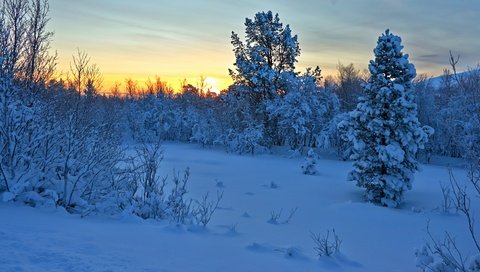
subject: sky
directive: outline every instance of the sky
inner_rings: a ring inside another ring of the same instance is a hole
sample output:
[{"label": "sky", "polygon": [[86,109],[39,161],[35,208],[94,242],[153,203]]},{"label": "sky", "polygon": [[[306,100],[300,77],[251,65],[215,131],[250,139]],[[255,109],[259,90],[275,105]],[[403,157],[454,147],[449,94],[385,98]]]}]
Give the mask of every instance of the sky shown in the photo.
[{"label": "sky", "polygon": [[448,68],[449,49],[456,55],[460,55],[459,70],[475,67],[480,61],[480,1],[476,0],[316,0],[305,1],[277,0],[182,0],[174,1],[151,0],[50,0],[50,28],[55,34],[51,48],[57,51],[59,58],[58,70],[65,73],[69,70],[69,64],[77,49],[87,52],[92,62],[98,65],[104,77],[103,87],[108,90],[115,82],[124,83],[126,78],[132,78],[141,84],[149,78],[160,77],[176,89],[183,78],[195,85],[202,75],[214,90],[226,88],[231,82],[227,69],[233,68],[234,56],[230,40],[232,30],[243,37],[245,18],[253,18],[256,12],[269,10],[278,14],[282,23],[290,25],[293,34],[298,34],[301,51],[297,66],[298,71],[319,65],[325,75],[335,75],[337,65],[353,63],[359,69],[365,69],[373,56],[372,51],[380,34],[389,28],[391,32],[402,37],[404,52],[410,54],[410,61],[417,67],[417,73],[425,73],[432,76],[441,74],[444,68]]}]

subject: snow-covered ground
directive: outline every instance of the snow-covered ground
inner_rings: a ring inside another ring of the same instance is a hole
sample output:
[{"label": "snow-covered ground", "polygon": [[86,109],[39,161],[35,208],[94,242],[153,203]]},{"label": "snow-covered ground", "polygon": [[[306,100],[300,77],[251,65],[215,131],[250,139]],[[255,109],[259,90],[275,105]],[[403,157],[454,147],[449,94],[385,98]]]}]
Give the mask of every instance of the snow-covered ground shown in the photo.
[{"label": "snow-covered ground", "polygon": [[[166,222],[143,220],[130,216],[111,218],[100,216],[79,217],[54,208],[32,208],[10,203],[0,203],[0,271],[293,271],[416,271],[414,250],[427,240],[426,226],[429,219],[432,233],[441,239],[446,230],[453,233],[462,249],[466,251],[472,249],[464,217],[453,214],[442,214],[438,209],[442,198],[439,182],[448,183],[448,175],[446,166],[424,165],[416,177],[413,190],[407,192],[404,204],[400,209],[385,208],[366,203],[362,200],[362,191],[345,179],[352,163],[329,159],[320,159],[317,163],[318,175],[308,176],[301,173],[302,158],[287,158],[277,155],[241,156],[217,150],[203,149],[195,145],[167,143],[162,168],[164,175],[190,167],[191,173],[189,197],[198,198],[206,192],[213,194],[219,189],[225,191],[220,206],[206,229],[170,225]],[[316,256],[311,233],[322,233],[334,227],[342,241],[340,253],[330,258]],[[282,211],[278,224],[268,223],[272,213]],[[467,175],[462,169],[453,169],[459,181]],[[296,212],[288,223],[284,223],[291,210],[297,208]],[[219,188],[217,182],[223,182],[223,188]]]}]

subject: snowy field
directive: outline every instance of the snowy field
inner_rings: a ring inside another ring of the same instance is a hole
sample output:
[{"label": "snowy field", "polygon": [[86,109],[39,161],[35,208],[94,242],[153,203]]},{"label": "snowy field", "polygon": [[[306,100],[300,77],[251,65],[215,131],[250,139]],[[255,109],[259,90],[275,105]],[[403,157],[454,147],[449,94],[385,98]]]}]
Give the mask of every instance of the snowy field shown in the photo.
[{"label": "snowy field", "polygon": [[[166,222],[143,220],[130,216],[115,218],[92,216],[84,218],[53,208],[32,208],[10,203],[0,203],[0,271],[293,271],[416,271],[414,250],[427,240],[426,226],[429,219],[432,233],[440,239],[445,231],[453,233],[460,247],[467,252],[472,249],[465,220],[460,214],[442,214],[439,210],[442,196],[439,183],[448,183],[448,175],[446,166],[423,165],[421,172],[417,173],[413,190],[406,193],[405,201],[400,209],[385,208],[366,203],[362,200],[362,191],[345,179],[352,163],[329,159],[319,159],[317,166],[319,173],[314,176],[302,175],[300,167],[302,158],[289,158],[277,155],[243,156],[225,153],[221,150],[202,149],[196,145],[166,143],[164,147],[165,155],[161,168],[163,174],[171,174],[173,169],[182,170],[188,166],[191,171],[189,196],[197,199],[207,191],[214,196],[219,189],[224,191],[224,196],[217,211],[206,229],[170,225]],[[333,228],[342,241],[339,255],[320,258],[316,255],[310,233],[322,233]],[[268,223],[272,212],[278,213],[283,210],[277,224]],[[466,173],[457,167],[454,172],[459,180],[464,180]],[[292,209],[298,209],[289,222],[285,222]],[[475,200],[475,209],[480,204]]]}]

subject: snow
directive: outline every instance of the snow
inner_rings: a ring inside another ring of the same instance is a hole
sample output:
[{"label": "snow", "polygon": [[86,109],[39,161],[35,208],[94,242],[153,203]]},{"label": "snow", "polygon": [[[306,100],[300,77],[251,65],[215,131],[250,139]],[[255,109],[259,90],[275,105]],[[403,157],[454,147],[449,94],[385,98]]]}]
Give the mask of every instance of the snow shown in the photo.
[{"label": "snow", "polygon": [[[166,143],[164,157],[161,167],[162,175],[171,174],[173,170],[189,167],[191,172],[189,196],[198,199],[206,192],[214,193],[219,189],[224,191],[223,199],[207,228],[174,225],[164,221],[143,220],[128,214],[115,218],[93,215],[84,218],[68,214],[60,208],[48,207],[33,208],[13,203],[0,203],[0,271],[7,271],[381,271],[416,271],[415,249],[421,248],[427,239],[426,226],[429,219],[432,234],[440,239],[445,231],[452,231],[461,249],[471,250],[466,225],[462,216],[453,214],[445,215],[438,210],[442,197],[439,182],[449,182],[446,166],[422,165],[422,171],[416,173],[413,190],[406,193],[404,203],[399,209],[386,208],[367,203],[362,199],[363,190],[346,181],[347,172],[351,170],[351,163],[322,158],[317,160],[319,172],[315,175],[303,175],[299,169],[303,158],[288,158],[277,155],[243,156],[226,153],[222,150],[206,149],[190,144]],[[316,257],[310,233],[322,233],[334,228],[342,241],[340,253],[331,257]],[[272,212],[283,211],[276,225],[268,223]],[[458,180],[465,178],[466,174],[462,169],[453,169]],[[288,223],[284,223],[292,209],[298,209]],[[472,208],[479,208],[479,199],[473,199]]]}]

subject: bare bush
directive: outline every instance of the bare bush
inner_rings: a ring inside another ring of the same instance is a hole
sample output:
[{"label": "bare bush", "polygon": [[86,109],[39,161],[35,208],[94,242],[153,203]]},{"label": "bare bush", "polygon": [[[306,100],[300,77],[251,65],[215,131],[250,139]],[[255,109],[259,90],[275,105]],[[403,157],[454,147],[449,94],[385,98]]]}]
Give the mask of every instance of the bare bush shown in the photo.
[{"label": "bare bush", "polygon": [[280,209],[278,212],[274,210],[272,211],[271,212],[270,218],[267,222],[271,224],[277,225],[284,224],[288,224],[291,220],[297,211],[298,209],[297,207],[291,209],[290,212],[286,218],[282,222],[280,219],[282,215],[283,209]]},{"label": "bare bush", "polygon": [[131,160],[131,167],[130,171],[136,185],[133,197],[134,205],[134,212],[142,218],[164,218],[166,206],[164,203],[164,186],[165,188],[167,178],[160,179],[158,171],[163,157],[163,152],[159,141],[154,144],[147,144],[143,143],[141,146],[136,148],[136,157]]},{"label": "bare bush", "polygon": [[173,179],[173,189],[168,197],[166,202],[167,206],[168,214],[171,220],[177,224],[184,224],[188,218],[192,215],[192,206],[191,208],[192,200],[185,199],[185,195],[187,192],[187,184],[189,179],[190,173],[189,168],[186,168],[183,174],[183,178],[180,178],[180,173],[174,170]]},{"label": "bare bush", "polygon": [[283,209],[279,209],[281,210],[279,212],[275,211],[276,210],[271,211],[270,218],[267,222],[273,224],[279,224],[279,219],[281,216]]},{"label": "bare bush", "polygon": [[441,212],[446,214],[450,213],[453,208],[453,200],[451,194],[451,189],[450,185],[444,184],[443,183],[440,185],[442,193],[442,198],[441,207],[440,205]]},{"label": "bare bush", "polygon": [[318,256],[323,257],[321,256],[326,256],[328,257],[333,255],[339,252],[340,251],[341,241],[334,228],[331,230],[327,230],[327,232],[323,234],[316,234],[312,232],[311,235],[312,240],[314,241],[315,245],[314,249]]},{"label": "bare bush", "polygon": [[[474,215],[479,213],[472,210],[471,207],[471,197],[467,190],[467,185],[460,185],[453,174],[453,172],[449,169],[450,182],[454,198],[454,203],[456,210],[463,214],[467,220],[468,228],[470,235],[479,255],[480,251],[479,234],[475,232],[475,220]],[[472,177],[468,180],[474,185],[476,185],[476,180],[472,179],[473,175],[471,174],[468,176]],[[477,197],[480,197],[480,191],[477,190]]]},{"label": "bare bush", "polygon": [[219,206],[220,201],[223,197],[223,191],[217,191],[217,195],[216,199],[211,199],[209,198],[209,194],[208,192],[202,197],[200,201],[197,200],[195,201],[196,205],[193,212],[197,224],[199,224],[205,226],[209,223],[213,215]]},{"label": "bare bush", "polygon": [[[427,224],[427,233],[430,241],[414,252],[417,260],[417,267],[424,271],[438,272],[449,271],[456,271],[467,272],[480,271],[480,251],[479,234],[475,227],[475,215],[478,215],[478,211],[472,209],[471,203],[473,197],[480,197],[480,191],[477,186],[478,182],[476,174],[479,168],[472,165],[468,173],[468,182],[461,184],[454,175],[451,169],[449,169],[449,189],[442,186],[444,207],[445,210],[451,202],[457,212],[463,215],[467,222],[468,230],[474,248],[477,253],[471,254],[467,254],[461,250],[452,234],[448,232],[445,233],[443,240],[439,240],[433,236],[430,230],[429,224]],[[469,193],[469,184],[473,189],[475,196]]]}]

